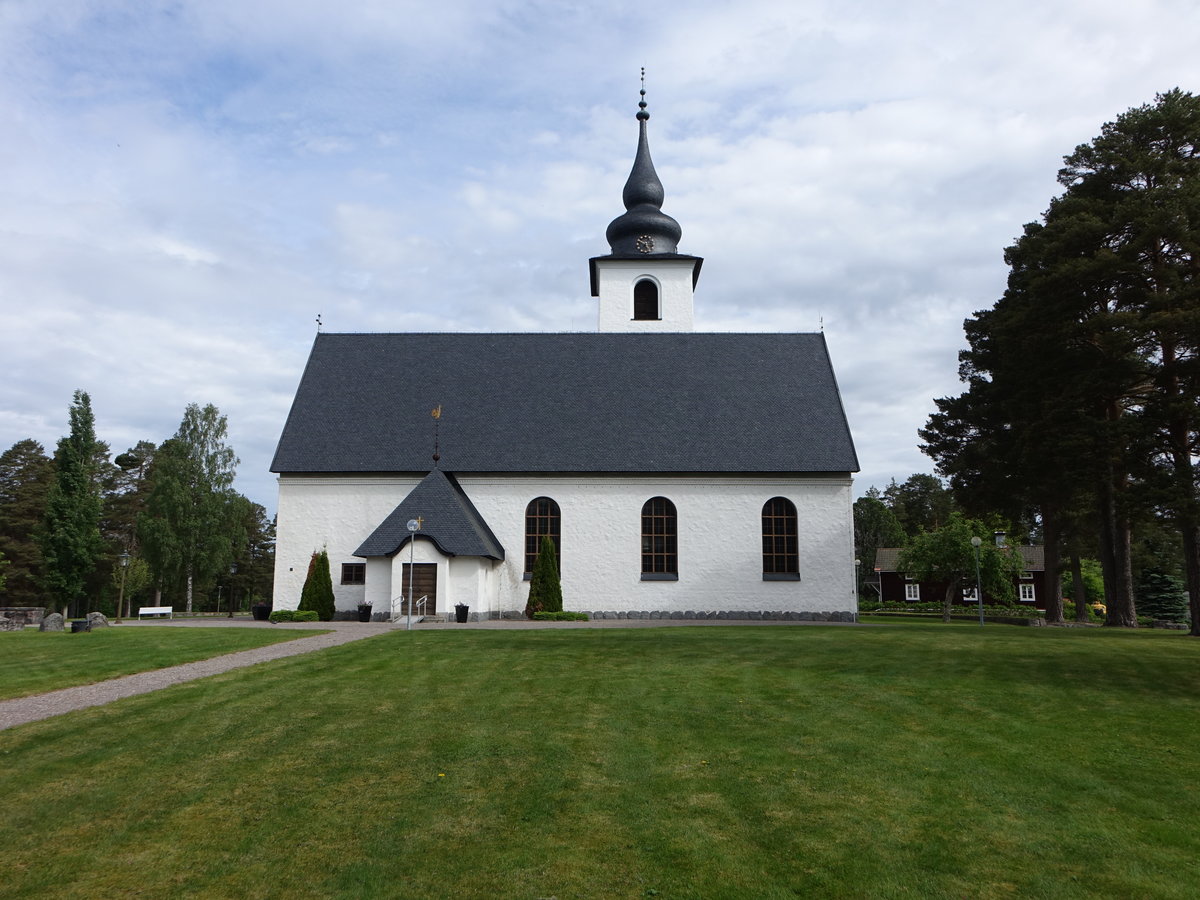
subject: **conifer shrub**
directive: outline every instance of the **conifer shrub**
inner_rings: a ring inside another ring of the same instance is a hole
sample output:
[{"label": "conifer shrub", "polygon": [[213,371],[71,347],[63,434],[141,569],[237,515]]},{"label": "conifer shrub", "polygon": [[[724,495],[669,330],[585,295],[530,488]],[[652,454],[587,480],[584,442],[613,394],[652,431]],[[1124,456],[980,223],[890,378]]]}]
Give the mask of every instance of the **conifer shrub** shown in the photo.
[{"label": "conifer shrub", "polygon": [[533,618],[536,612],[562,612],[562,594],[555,546],[549,535],[544,535],[531,577],[529,592],[525,613],[527,618]]},{"label": "conifer shrub", "polygon": [[1136,607],[1139,616],[1146,616],[1153,620],[1173,622],[1187,622],[1189,615],[1188,597],[1182,579],[1160,571],[1147,569],[1142,572],[1135,589]]},{"label": "conifer shrub", "polygon": [[309,573],[302,590],[299,610],[316,612],[319,621],[331,621],[335,611],[335,604],[328,555],[323,548],[319,553],[314,553],[313,559],[310,563]]}]

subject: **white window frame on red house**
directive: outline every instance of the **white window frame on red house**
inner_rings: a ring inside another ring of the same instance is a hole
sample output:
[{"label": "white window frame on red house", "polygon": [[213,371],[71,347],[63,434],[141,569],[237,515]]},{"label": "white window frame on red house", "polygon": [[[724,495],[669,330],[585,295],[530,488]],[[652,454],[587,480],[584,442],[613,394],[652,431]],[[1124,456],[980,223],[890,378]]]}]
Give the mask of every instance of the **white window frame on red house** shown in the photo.
[{"label": "white window frame on red house", "polygon": [[919,583],[914,583],[910,582],[905,584],[905,599],[907,602],[918,601],[920,600],[920,587]]}]

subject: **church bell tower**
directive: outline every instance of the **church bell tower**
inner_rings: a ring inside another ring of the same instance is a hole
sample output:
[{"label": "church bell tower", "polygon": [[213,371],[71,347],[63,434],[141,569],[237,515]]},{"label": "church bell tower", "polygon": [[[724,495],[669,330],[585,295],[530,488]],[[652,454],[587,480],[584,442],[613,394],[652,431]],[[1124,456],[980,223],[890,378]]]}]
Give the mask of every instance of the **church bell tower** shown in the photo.
[{"label": "church bell tower", "polygon": [[633,166],[623,191],[623,200],[626,211],[611,222],[605,234],[612,253],[590,259],[591,294],[599,299],[599,332],[689,332],[693,330],[693,294],[703,260],[697,257],[678,253],[678,244],[682,231],[677,221],[661,211],[665,193],[649,154],[647,131],[648,114],[646,107],[643,69],[643,86],[636,116],[639,122],[639,141]]}]

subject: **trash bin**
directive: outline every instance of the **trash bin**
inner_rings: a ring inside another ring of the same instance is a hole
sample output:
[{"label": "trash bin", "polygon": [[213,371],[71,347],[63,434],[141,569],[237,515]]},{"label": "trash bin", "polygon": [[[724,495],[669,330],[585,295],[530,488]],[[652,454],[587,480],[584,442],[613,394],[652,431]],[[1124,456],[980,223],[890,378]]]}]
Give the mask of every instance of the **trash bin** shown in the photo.
[{"label": "trash bin", "polygon": [[252,607],[252,612],[253,620],[258,621],[269,621],[271,610],[271,606],[266,604],[257,604]]},{"label": "trash bin", "polygon": [[88,632],[91,630],[90,623],[86,620],[73,620],[71,623],[71,633]]},{"label": "trash bin", "polygon": [[361,623],[370,623],[372,616],[372,605],[368,604],[360,604],[357,608],[358,621]]},{"label": "trash bin", "polygon": [[469,606],[462,604],[456,604],[455,608],[456,612],[456,623],[467,623],[468,619]]}]

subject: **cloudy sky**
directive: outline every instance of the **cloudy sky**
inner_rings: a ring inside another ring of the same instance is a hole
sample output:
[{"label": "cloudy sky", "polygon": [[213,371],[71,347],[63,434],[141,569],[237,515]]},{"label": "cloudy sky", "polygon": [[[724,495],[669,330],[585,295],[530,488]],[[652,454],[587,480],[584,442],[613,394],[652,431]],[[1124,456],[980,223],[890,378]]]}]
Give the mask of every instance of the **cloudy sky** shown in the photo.
[{"label": "cloudy sky", "polygon": [[0,0],[0,449],[31,436],[53,451],[75,387],[90,392],[100,435],[118,453],[143,438],[159,442],[173,434],[188,402],[216,404],[228,417],[242,492],[273,510],[276,490],[268,465],[321,315],[326,331],[584,331],[596,328],[586,260],[607,251],[603,229],[621,211],[620,192],[635,150],[638,70],[646,66],[652,154],[668,195],[664,207],[684,228],[680,251],[706,257],[695,301],[698,331],[816,331],[824,324],[862,464],[856,490],[932,469],[915,436],[937,397],[958,392],[956,368],[964,317],[995,302],[1005,285],[1002,251],[1054,196],[1060,159],[1123,111],[1173,87],[1200,91],[1200,5],[1191,0],[980,0],[976,2],[642,2],[579,0]]}]

